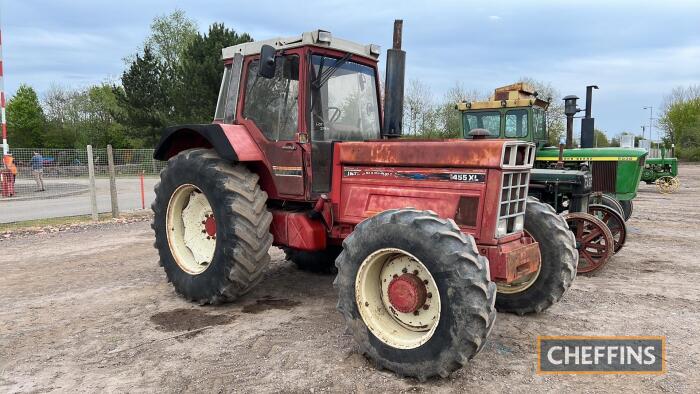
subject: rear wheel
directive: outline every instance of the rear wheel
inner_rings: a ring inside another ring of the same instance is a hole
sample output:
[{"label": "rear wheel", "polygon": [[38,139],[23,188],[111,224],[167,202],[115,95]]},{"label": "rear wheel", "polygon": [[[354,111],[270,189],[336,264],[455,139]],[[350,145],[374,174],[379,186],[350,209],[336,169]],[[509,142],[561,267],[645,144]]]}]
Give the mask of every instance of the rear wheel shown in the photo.
[{"label": "rear wheel", "polygon": [[295,263],[298,268],[304,271],[325,274],[336,274],[337,270],[335,266],[335,260],[343,249],[339,246],[330,246],[326,249],[321,251],[305,251],[288,248],[284,248],[286,259]]},{"label": "rear wheel", "polygon": [[623,217],[617,212],[608,206],[597,204],[591,204],[589,207],[589,213],[602,221],[608,228],[612,234],[614,242],[614,254],[620,251],[624,245],[626,240],[626,226]]},{"label": "rear wheel", "polygon": [[361,351],[379,367],[422,380],[437,375],[444,377],[462,366],[481,350],[492,328],[496,315],[494,305],[496,288],[489,278],[487,258],[479,255],[472,237],[462,233],[453,221],[441,219],[433,212],[407,209],[384,211],[360,223],[343,244],[343,250],[336,261],[338,274],[334,283],[339,295],[338,307]]},{"label": "rear wheel", "polygon": [[170,159],[161,174],[161,180],[155,187],[156,198],[152,206],[154,213],[155,246],[159,251],[160,263],[177,293],[191,301],[214,304],[232,300],[248,291],[262,278],[262,274],[270,259],[268,251],[272,243],[272,236],[268,231],[273,216],[266,209],[267,194],[257,185],[258,177],[241,165],[231,165],[220,158],[212,149],[191,149],[182,152]]},{"label": "rear wheel", "polygon": [[578,254],[575,248],[575,240],[564,219],[556,213],[552,207],[529,197],[527,202],[524,228],[527,235],[539,243],[541,259],[539,270],[511,284],[498,284],[498,293],[496,301],[496,306],[499,311],[516,313],[520,315],[536,312],[541,312],[560,300],[575,278],[578,261]]}]

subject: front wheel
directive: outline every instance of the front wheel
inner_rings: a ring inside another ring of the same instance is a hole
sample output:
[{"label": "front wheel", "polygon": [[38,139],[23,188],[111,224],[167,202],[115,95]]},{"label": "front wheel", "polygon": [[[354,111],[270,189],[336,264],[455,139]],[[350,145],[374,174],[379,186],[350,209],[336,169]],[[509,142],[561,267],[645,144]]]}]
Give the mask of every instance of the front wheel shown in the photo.
[{"label": "front wheel", "polygon": [[433,212],[408,209],[385,211],[358,224],[353,232],[343,243],[343,250],[336,261],[338,274],[334,283],[339,295],[338,308],[361,351],[379,367],[393,371],[401,376],[415,377],[422,381],[436,375],[444,377],[462,366],[481,350],[492,328],[496,315],[494,305],[496,287],[490,280],[487,259],[479,255],[473,238],[462,233],[453,221],[441,219]]},{"label": "front wheel", "polygon": [[542,203],[530,197],[527,202],[524,227],[526,234],[534,239],[539,244],[541,258],[539,270],[511,284],[498,284],[498,294],[496,300],[496,306],[499,311],[515,313],[519,315],[542,312],[560,300],[563,295],[571,285],[575,277],[578,261],[578,256],[575,240],[564,219],[556,213],[550,205]]}]

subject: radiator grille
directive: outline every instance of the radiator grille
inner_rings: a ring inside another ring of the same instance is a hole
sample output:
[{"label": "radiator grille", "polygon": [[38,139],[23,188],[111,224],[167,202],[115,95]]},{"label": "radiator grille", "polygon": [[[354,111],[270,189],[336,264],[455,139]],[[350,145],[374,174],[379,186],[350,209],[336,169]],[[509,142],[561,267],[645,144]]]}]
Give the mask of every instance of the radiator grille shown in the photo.
[{"label": "radiator grille", "polygon": [[597,192],[609,192],[614,193],[616,190],[617,162],[613,161],[605,162],[607,161],[598,161],[596,162],[592,162],[592,170],[593,184],[592,191]]},{"label": "radiator grille", "polygon": [[515,227],[516,219],[522,224],[523,219],[517,217],[523,216],[525,212],[529,181],[529,172],[505,172],[503,176],[498,219],[506,221],[507,230],[505,234],[497,234],[501,236],[510,234],[522,230]]}]

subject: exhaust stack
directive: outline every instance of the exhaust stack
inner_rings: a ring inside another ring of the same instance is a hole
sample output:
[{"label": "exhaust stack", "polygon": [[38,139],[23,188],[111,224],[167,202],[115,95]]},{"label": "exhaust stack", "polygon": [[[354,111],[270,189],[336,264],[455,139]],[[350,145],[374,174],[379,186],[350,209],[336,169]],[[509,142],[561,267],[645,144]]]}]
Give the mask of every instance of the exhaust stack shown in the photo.
[{"label": "exhaust stack", "polygon": [[581,148],[592,148],[595,144],[594,119],[591,115],[592,109],[592,93],[593,89],[598,89],[598,86],[594,85],[590,85],[586,87],[586,100],[585,117],[581,119]]},{"label": "exhaust stack", "polygon": [[393,41],[393,47],[387,50],[387,58],[385,88],[384,101],[384,118],[382,132],[382,137],[389,138],[399,138],[402,134],[403,107],[404,97],[405,59],[406,53],[401,49],[402,41],[402,30],[403,20],[395,20],[394,24]]}]

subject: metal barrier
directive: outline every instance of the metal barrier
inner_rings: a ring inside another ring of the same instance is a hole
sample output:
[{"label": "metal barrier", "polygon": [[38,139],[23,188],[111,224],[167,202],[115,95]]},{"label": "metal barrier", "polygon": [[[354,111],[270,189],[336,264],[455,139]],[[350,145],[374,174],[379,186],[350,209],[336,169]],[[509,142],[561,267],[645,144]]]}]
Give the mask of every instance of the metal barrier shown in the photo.
[{"label": "metal barrier", "polygon": [[[0,196],[0,223],[90,214],[96,219],[98,213],[112,212],[116,215],[120,211],[130,211],[147,208],[154,197],[153,188],[165,163],[153,159],[153,149],[113,149],[108,148],[94,149],[88,146],[84,149],[10,149],[11,159],[6,159],[2,172],[3,176],[2,189]],[[13,182],[14,190],[10,190],[10,183],[5,178],[12,172],[17,172]],[[16,169],[12,171],[7,167],[10,160]]]}]

